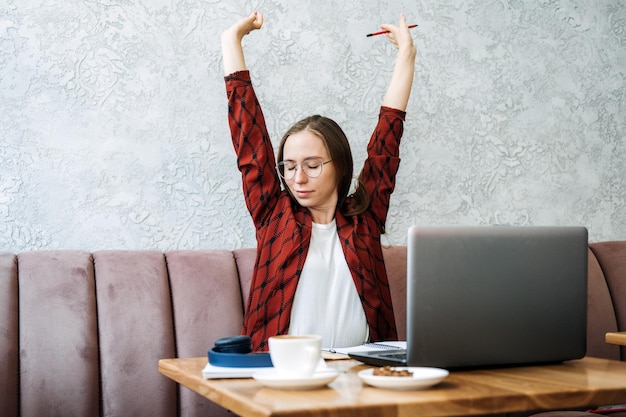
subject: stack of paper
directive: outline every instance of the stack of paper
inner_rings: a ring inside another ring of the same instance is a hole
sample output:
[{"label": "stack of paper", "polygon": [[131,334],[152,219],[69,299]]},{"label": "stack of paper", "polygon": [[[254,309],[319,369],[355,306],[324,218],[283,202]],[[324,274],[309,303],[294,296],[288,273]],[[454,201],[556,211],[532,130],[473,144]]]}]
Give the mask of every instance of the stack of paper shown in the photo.
[{"label": "stack of paper", "polygon": [[406,349],[406,341],[385,341],[383,342],[370,342],[355,346],[339,348],[335,348],[323,349],[322,355],[326,359],[342,359],[349,358],[348,354],[354,352],[374,351],[383,350],[387,350]]}]

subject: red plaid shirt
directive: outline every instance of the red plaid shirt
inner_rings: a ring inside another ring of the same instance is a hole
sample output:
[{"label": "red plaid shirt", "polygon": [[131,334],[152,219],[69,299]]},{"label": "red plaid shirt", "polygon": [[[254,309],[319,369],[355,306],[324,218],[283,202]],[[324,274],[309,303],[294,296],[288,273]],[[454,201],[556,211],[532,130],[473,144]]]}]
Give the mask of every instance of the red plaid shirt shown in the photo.
[{"label": "red plaid shirt", "polygon": [[[268,337],[288,332],[292,307],[297,284],[305,262],[311,237],[312,219],[308,209],[299,206],[282,187],[275,169],[275,157],[260,106],[251,83],[249,71],[240,71],[225,77],[228,100],[229,124],[242,178],[245,201],[256,229],[257,255],[242,332],[251,336],[254,351],[266,351]],[[368,145],[362,179],[371,196],[370,208],[358,216],[343,216],[338,209],[336,215],[337,230],[346,260],[362,303],[369,327],[371,341],[395,340],[397,335],[389,286],[380,243],[380,225],[384,224],[388,211],[390,197],[395,185],[395,176],[399,167],[399,146],[406,112],[381,106],[377,125]]]}]

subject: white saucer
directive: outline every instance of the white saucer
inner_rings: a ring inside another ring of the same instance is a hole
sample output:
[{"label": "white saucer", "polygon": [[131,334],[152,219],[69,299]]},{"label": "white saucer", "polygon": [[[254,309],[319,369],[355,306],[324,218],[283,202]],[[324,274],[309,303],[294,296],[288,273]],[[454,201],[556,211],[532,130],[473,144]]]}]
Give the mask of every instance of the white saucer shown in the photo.
[{"label": "white saucer", "polygon": [[289,390],[304,390],[318,388],[322,387],[333,381],[339,374],[338,370],[328,368],[330,369],[318,370],[311,377],[305,378],[291,378],[278,374],[275,370],[271,370],[255,372],[252,376],[255,380],[268,387]]},{"label": "white saucer", "polygon": [[375,387],[399,390],[411,390],[428,388],[439,383],[450,374],[447,370],[438,368],[422,367],[393,367],[397,370],[406,370],[411,371],[414,375],[405,377],[399,376],[381,376],[373,375],[374,369],[366,369],[359,372],[358,375],[364,382]]}]

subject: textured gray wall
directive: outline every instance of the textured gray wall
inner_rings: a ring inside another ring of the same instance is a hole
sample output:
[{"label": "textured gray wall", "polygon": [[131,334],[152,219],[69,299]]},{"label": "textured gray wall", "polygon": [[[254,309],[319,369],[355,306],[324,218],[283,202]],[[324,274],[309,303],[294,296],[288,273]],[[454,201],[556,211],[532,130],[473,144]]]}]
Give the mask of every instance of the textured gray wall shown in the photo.
[{"label": "textured gray wall", "polygon": [[120,249],[234,248],[255,246],[254,231],[245,209],[228,132],[219,36],[225,27],[255,8],[266,13],[266,27],[245,40],[247,59],[274,142],[293,121],[315,112],[336,119],[348,133],[359,169],[396,52],[382,37],[365,38],[383,22],[396,23],[400,13],[420,26],[412,30],[419,52],[402,150],[403,158],[389,218],[386,244],[405,244],[406,229],[412,224],[443,224],[586,225],[592,240],[626,239],[626,83],[626,11],[624,1],[450,1],[371,0],[356,2],[321,0],[290,1],[136,0],[0,0],[0,250],[18,251],[41,248]]}]

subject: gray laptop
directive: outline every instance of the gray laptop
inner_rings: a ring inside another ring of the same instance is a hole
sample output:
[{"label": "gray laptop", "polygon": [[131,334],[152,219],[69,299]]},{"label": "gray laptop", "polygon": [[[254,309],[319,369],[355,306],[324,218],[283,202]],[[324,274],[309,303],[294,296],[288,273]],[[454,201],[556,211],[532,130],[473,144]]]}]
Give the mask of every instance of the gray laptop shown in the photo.
[{"label": "gray laptop", "polygon": [[587,230],[583,227],[538,227],[477,226],[473,227],[411,227],[408,234],[407,257],[407,351],[383,351],[350,353],[351,357],[372,365],[425,366],[453,368],[505,366],[559,362],[583,357],[586,352],[587,289]]}]

